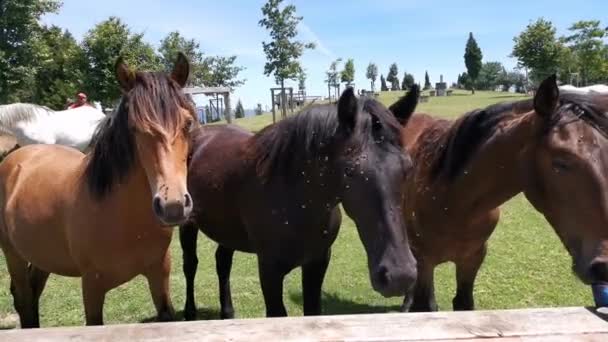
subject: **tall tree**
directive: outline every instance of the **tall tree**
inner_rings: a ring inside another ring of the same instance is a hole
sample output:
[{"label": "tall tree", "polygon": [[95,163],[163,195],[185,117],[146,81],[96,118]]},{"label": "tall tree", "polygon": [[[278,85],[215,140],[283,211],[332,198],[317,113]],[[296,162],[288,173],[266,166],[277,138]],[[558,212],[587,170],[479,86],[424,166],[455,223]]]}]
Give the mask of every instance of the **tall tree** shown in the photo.
[{"label": "tall tree", "polygon": [[608,75],[604,74],[605,66],[608,62],[605,57],[605,51],[607,48],[604,42],[604,37],[608,37],[608,28],[604,28],[600,26],[600,21],[596,20],[583,21],[583,20],[573,24],[569,29],[572,33],[564,38],[565,43],[569,44],[577,59],[581,77],[584,84],[599,82],[605,80]]},{"label": "tall tree", "polygon": [[236,106],[235,111],[235,118],[240,119],[238,118],[243,118],[245,117],[245,113],[244,108],[240,99],[239,99]]},{"label": "tall tree", "polygon": [[90,99],[100,101],[104,107],[113,106],[120,95],[120,91],[114,75],[114,64],[117,56],[123,56],[130,66],[137,69],[152,71],[162,69],[161,63],[152,46],[144,41],[142,33],[132,33],[128,26],[115,16],[110,18],[98,24],[85,35],[82,46],[83,47],[86,66],[84,84]]},{"label": "tall tree", "polygon": [[35,75],[33,102],[45,105],[56,110],[64,109],[67,99],[72,99],[82,86],[82,50],[71,34],[67,31],[62,31],[60,27],[53,26],[43,28],[41,32],[37,35],[36,44],[37,56],[39,69]]},{"label": "tall tree", "polygon": [[530,72],[530,77],[535,84],[537,84],[544,79],[558,70],[561,47],[555,36],[556,30],[551,22],[541,18],[536,21],[528,25],[524,31],[514,38],[514,46],[511,56],[517,58],[520,66],[527,68]]},{"label": "tall tree", "polygon": [[207,67],[204,63],[203,53],[200,49],[200,43],[194,39],[187,39],[181,35],[180,31],[173,31],[168,34],[161,40],[158,50],[160,61],[165,71],[170,71],[173,67],[177,53],[180,52],[184,53],[187,57],[190,63],[190,76],[188,80],[188,86],[200,86],[204,85],[205,78],[208,77],[208,72]]},{"label": "tall tree", "polygon": [[401,88],[403,89],[401,90],[406,90],[410,89],[415,83],[415,80],[413,75],[406,72],[404,72],[404,74]]},{"label": "tall tree", "polygon": [[[338,58],[331,63],[329,68],[326,72],[326,79],[325,81],[328,85],[328,98],[331,99],[331,90],[332,88],[336,89],[339,85],[338,78],[339,75],[338,66],[342,59]],[[338,96],[337,92],[336,91],[336,100]]]},{"label": "tall tree", "polygon": [[428,73],[428,71],[425,71],[425,81],[424,85],[423,90],[427,90],[432,88],[432,87]]},{"label": "tall tree", "polygon": [[298,90],[303,93],[305,93],[306,89],[306,83],[307,75],[304,69],[302,69],[298,76]]},{"label": "tall tree", "polygon": [[301,70],[301,66],[299,60],[305,49],[314,49],[314,44],[301,42],[295,39],[298,33],[297,26],[304,18],[296,15],[296,7],[293,5],[288,5],[281,8],[283,0],[269,0],[262,7],[263,18],[259,21],[259,25],[270,31],[271,42],[262,42],[263,48],[267,61],[265,65],[264,74],[267,76],[274,75],[275,79],[279,81],[283,98],[282,102],[282,116],[286,117],[286,111],[285,80],[292,79],[296,79]]},{"label": "tall tree", "polygon": [[473,95],[475,92],[475,83],[476,81],[482,66],[482,52],[473,36],[472,32],[470,32],[469,37],[466,44],[464,58],[468,76],[471,83],[471,88]]},{"label": "tall tree", "polygon": [[398,71],[398,67],[396,63],[392,63],[389,69],[389,72],[386,79],[387,83],[388,81],[391,85],[391,90],[399,90],[400,80],[399,81]]},{"label": "tall tree", "polygon": [[45,14],[56,12],[60,6],[60,1],[54,0],[1,0],[0,5],[0,103],[23,102],[32,100],[34,85],[34,77],[38,68],[35,47],[32,40],[41,29],[39,18]]},{"label": "tall tree", "polygon": [[345,82],[347,87],[351,85],[354,80],[355,74],[354,60],[352,59],[348,59],[345,64],[344,67],[343,71],[341,73],[341,82]]},{"label": "tall tree", "polygon": [[381,86],[381,91],[387,91],[389,90],[387,85],[386,80],[383,75],[380,76]]},{"label": "tall tree", "polygon": [[375,83],[377,79],[378,75],[378,68],[376,64],[370,62],[367,67],[366,75],[367,79],[369,79],[371,83],[371,92],[375,91]]}]

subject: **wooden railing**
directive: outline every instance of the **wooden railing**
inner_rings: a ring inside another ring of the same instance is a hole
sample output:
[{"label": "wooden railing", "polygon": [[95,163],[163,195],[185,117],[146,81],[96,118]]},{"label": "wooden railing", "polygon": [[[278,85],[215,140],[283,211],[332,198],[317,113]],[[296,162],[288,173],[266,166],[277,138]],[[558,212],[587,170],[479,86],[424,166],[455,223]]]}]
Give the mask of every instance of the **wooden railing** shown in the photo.
[{"label": "wooden railing", "polygon": [[460,312],[374,314],[356,315],[278,318],[272,319],[242,319],[232,320],[112,325],[100,327],[72,327],[0,331],[0,341],[6,342],[65,341],[170,341],[174,342],[191,341],[259,341],[263,342],[280,341],[477,341],[482,339],[493,341],[608,341],[608,318],[591,308],[564,308]]}]

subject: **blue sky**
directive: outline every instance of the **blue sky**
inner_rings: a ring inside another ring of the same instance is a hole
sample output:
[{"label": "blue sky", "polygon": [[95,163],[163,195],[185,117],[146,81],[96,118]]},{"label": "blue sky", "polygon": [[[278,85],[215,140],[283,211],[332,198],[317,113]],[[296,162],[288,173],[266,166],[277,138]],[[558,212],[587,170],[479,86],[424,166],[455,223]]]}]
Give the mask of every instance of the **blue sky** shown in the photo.
[{"label": "blue sky", "polygon": [[[465,69],[463,57],[465,43],[469,32],[473,32],[482,50],[485,61],[499,61],[509,68],[515,66],[515,61],[509,57],[515,36],[530,22],[541,16],[552,21],[560,34],[565,33],[569,25],[580,19],[596,19],[608,26],[608,0],[535,0],[519,1],[462,0],[456,1],[423,0],[326,1],[312,0],[285,1],[296,5],[298,14],[304,17],[300,30],[301,39],[317,43],[317,50],[304,53],[302,64],[308,74],[307,86],[309,95],[326,95],[327,89],[323,81],[330,62],[338,57],[354,59],[356,72],[355,84],[369,90],[369,82],[365,77],[366,66],[371,60],[378,65],[381,73],[386,76],[390,63],[398,63],[401,78],[405,70],[413,74],[418,82],[423,79],[425,70],[428,70],[432,83],[438,82],[441,73],[449,84]],[[268,39],[267,32],[258,25],[264,0],[175,0],[171,1],[149,0],[110,0],[98,1],[64,0],[59,14],[46,16],[43,22],[67,28],[79,39],[95,24],[112,15],[120,17],[135,31],[145,33],[146,40],[156,46],[167,33],[178,29],[185,37],[197,39],[206,55],[237,55],[239,64],[247,67],[241,76],[247,79],[246,84],[235,91],[233,101],[241,99],[246,108],[253,108],[256,103],[269,104],[269,88],[274,86],[274,79],[263,76],[265,59],[260,42]]]}]

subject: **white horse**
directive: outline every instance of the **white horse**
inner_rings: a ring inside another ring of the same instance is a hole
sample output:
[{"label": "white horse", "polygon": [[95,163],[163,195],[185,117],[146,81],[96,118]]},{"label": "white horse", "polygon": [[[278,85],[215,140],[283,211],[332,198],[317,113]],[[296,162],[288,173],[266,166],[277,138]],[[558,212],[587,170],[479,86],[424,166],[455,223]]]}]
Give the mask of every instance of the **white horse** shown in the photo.
[{"label": "white horse", "polygon": [[572,85],[563,85],[559,87],[560,91],[566,91],[584,94],[591,93],[593,93],[608,94],[608,85],[599,84],[595,84],[597,85],[593,85],[584,87],[576,87]]},{"label": "white horse", "polygon": [[94,132],[100,122],[106,116],[103,112],[93,107],[86,106],[60,111],[54,111],[46,107],[32,104],[17,103],[8,105],[0,105],[0,134],[15,136],[18,146],[33,144],[58,144],[72,147],[82,151],[86,150]]}]

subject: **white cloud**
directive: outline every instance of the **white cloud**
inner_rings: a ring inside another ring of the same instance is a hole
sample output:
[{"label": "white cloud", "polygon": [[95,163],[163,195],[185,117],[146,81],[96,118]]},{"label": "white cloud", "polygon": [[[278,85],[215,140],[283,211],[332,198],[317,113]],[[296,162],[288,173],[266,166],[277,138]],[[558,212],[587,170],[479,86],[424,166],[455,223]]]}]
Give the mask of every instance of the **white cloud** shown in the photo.
[{"label": "white cloud", "polygon": [[301,22],[300,21],[299,28],[300,34],[305,41],[314,43],[316,45],[315,50],[319,52],[326,57],[335,58],[335,54],[329,49],[325,46],[321,40],[313,30],[307,25]]}]

